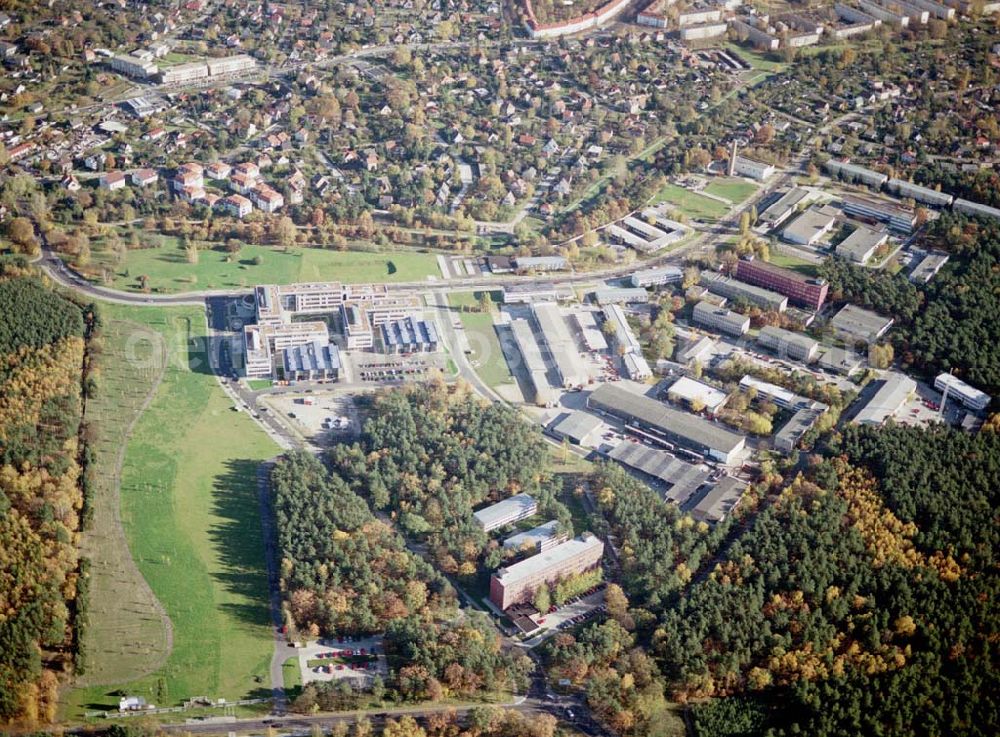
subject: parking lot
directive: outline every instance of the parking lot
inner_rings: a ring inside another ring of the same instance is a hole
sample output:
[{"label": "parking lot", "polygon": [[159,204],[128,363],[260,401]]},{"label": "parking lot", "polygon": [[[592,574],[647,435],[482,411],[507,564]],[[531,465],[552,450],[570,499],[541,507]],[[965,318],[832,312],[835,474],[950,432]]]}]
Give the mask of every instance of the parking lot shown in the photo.
[{"label": "parking lot", "polygon": [[604,602],[605,584],[602,583],[588,593],[572,599],[558,609],[543,614],[539,613],[530,617],[541,629],[535,633],[524,643],[529,647],[533,647],[559,631],[568,629],[592,619],[605,611],[606,607]]},{"label": "parking lot", "polygon": [[352,354],[352,374],[356,381],[372,383],[397,382],[426,379],[433,372],[445,369],[446,361],[443,355],[432,353],[417,353],[406,356],[396,356],[363,352]]},{"label": "parking lot", "polygon": [[328,444],[352,437],[360,431],[358,417],[352,398],[344,394],[337,394],[327,391],[312,391],[266,395],[257,400],[260,411],[276,413],[284,425],[289,426],[308,441],[317,444]]},{"label": "parking lot", "polygon": [[376,675],[386,677],[388,671],[381,639],[377,637],[361,638],[342,637],[322,639],[305,645],[298,650],[298,658],[303,684],[316,681],[348,680],[358,687],[367,687]]}]

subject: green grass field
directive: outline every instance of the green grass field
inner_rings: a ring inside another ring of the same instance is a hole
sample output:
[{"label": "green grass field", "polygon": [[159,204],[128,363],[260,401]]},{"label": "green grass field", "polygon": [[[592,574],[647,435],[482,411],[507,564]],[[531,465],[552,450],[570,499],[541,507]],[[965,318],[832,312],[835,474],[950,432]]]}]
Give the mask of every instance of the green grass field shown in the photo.
[{"label": "green grass field", "polygon": [[725,204],[672,184],[666,184],[654,198],[652,204],[658,204],[664,202],[668,202],[674,205],[690,217],[703,220],[714,221],[724,216],[728,210]]},{"label": "green grass field", "polygon": [[[491,387],[495,387],[514,382],[506,361],[493,322],[493,316],[487,313],[477,312],[459,312],[460,319],[467,333],[472,353],[470,360],[477,373],[484,382]],[[478,306],[479,292],[462,292],[448,295],[449,303],[452,307]],[[494,303],[500,299],[494,295]]]},{"label": "green grass field", "polygon": [[[203,362],[204,317],[199,308],[167,311],[118,307],[106,311],[117,317],[127,316],[163,334],[168,350],[163,380],[152,403],[139,420],[127,445],[121,485],[121,519],[134,559],[173,623],[173,647],[163,668],[136,680],[95,685],[69,692],[64,716],[76,720],[86,711],[117,705],[119,691],[145,696],[152,704],[173,705],[193,696],[234,699],[269,693],[268,668],[273,647],[267,608],[267,588],[256,486],[256,471],[260,461],[277,453],[277,446],[243,413],[236,413]],[[109,603],[126,610],[118,615],[127,617],[132,613],[116,599]],[[94,658],[116,658],[115,651],[95,653]],[[129,641],[117,645],[128,650]]]},{"label": "green grass field", "polygon": [[[348,283],[422,281],[431,276],[440,276],[435,255],[408,251],[376,253],[308,248],[294,248],[287,250],[263,246],[246,245],[235,256],[220,250],[203,249],[199,251],[198,264],[189,263],[184,250],[176,238],[163,238],[161,247],[128,251],[124,264],[115,269],[111,287],[129,291],[140,291],[139,276],[148,276],[150,289],[164,294],[207,289],[224,289],[241,288],[260,283],[286,284],[307,281],[339,281]],[[105,264],[110,255],[94,250],[94,264]],[[260,265],[253,263],[259,257]]]},{"label": "green grass field", "polygon": [[707,193],[724,198],[735,204],[739,204],[754,194],[757,190],[757,186],[752,183],[741,179],[730,178],[712,180],[705,188]]},{"label": "green grass field", "polygon": [[780,72],[789,67],[787,63],[773,60],[747,47],[741,46],[734,43],[723,44],[727,50],[735,52],[755,69],[760,71],[771,72]]}]

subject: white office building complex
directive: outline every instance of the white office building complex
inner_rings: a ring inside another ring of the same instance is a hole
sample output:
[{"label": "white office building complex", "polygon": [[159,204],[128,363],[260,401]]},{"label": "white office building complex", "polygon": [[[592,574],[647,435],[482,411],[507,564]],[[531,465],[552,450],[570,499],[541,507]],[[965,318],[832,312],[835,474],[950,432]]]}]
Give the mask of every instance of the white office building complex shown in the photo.
[{"label": "white office building complex", "polygon": [[942,373],[936,377],[934,384],[935,388],[943,393],[947,391],[948,398],[956,399],[967,408],[976,411],[984,411],[993,399],[988,394],[970,385],[949,373]]}]

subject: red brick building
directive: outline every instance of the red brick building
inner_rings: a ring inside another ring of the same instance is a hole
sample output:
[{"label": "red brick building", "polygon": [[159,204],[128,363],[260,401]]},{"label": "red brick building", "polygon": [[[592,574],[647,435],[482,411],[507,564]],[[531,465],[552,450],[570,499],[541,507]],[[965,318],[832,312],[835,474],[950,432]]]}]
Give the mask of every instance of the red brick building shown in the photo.
[{"label": "red brick building", "polygon": [[818,311],[826,300],[829,284],[823,280],[808,277],[791,270],[783,268],[758,260],[741,260],[737,264],[736,277],[741,281],[775,291],[788,297],[790,301]]},{"label": "red brick building", "polygon": [[569,576],[587,571],[599,565],[604,549],[604,543],[591,533],[583,533],[580,537],[570,540],[508,567],[499,569],[491,578],[490,600],[503,611],[515,604],[530,601],[539,587]]}]

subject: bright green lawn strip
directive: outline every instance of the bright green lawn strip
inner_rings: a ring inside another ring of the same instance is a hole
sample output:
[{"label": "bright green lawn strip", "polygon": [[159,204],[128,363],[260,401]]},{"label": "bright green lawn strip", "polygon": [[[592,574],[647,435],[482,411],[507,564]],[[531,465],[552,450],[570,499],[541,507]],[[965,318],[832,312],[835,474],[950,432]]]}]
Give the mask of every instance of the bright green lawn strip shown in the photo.
[{"label": "bright green lawn strip", "polygon": [[[139,421],[129,443],[122,475],[122,519],[134,558],[174,624],[174,647],[162,671],[130,683],[78,690],[71,695],[70,716],[79,717],[84,710],[117,705],[117,690],[144,696],[153,703],[173,705],[193,696],[234,699],[263,694],[268,690],[253,678],[266,680],[273,647],[266,604],[267,590],[256,488],[256,470],[260,461],[276,453],[277,448],[245,414],[229,412],[230,404],[210,374],[201,369],[204,320],[200,308],[169,312],[168,326],[152,326],[165,331],[171,359],[155,400]],[[126,311],[131,318],[153,323],[162,312],[150,308]]]},{"label": "bright green lawn strip", "polygon": [[287,690],[296,688],[302,686],[301,673],[298,657],[290,657],[284,661],[282,667],[284,688]]},{"label": "bright green lawn strip", "polygon": [[757,191],[757,186],[752,183],[738,179],[718,179],[710,182],[705,189],[708,193],[716,196],[725,198],[735,204],[739,204],[748,198]]},{"label": "bright green lawn strip", "polygon": [[[165,237],[162,247],[128,250],[124,265],[113,269],[112,287],[136,292],[141,289],[139,276],[148,276],[151,291],[170,293],[208,289],[227,289],[242,288],[260,283],[287,284],[304,281],[339,281],[347,283],[424,281],[430,276],[440,276],[436,257],[432,254],[405,251],[380,253],[303,248],[282,249],[264,246],[246,245],[237,254],[211,249],[199,250],[197,263],[189,263],[187,255],[176,238]],[[94,263],[110,267],[110,254],[95,249]]]},{"label": "bright green lawn strip", "polygon": [[[467,335],[472,352],[469,358],[476,372],[488,386],[495,387],[512,382],[513,378],[511,374],[498,339],[492,315],[488,313],[460,311],[459,315]],[[479,292],[461,292],[448,295],[449,303],[454,307],[468,306],[473,307],[478,306]]]},{"label": "bright green lawn strip", "polygon": [[717,220],[725,215],[728,210],[727,206],[723,203],[716,201],[673,184],[666,184],[654,198],[653,204],[658,204],[662,202],[670,202],[690,217],[705,220]]}]

